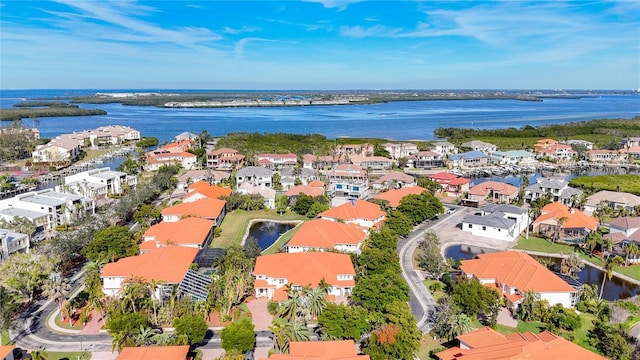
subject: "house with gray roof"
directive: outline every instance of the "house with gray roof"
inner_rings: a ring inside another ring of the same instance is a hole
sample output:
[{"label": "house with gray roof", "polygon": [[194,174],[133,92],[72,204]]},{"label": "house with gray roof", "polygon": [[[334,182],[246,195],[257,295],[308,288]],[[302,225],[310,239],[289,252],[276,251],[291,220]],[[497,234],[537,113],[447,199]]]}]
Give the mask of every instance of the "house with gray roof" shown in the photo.
[{"label": "house with gray roof", "polygon": [[482,152],[489,155],[497,150],[497,146],[490,143],[485,142],[478,140],[473,140],[461,144],[461,148],[468,148],[472,150],[473,151],[477,151]]},{"label": "house with gray roof", "polygon": [[539,178],[536,183],[525,188],[525,201],[530,202],[542,197],[550,197],[551,202],[561,202],[566,205],[572,206],[576,199],[583,195],[583,191],[582,190],[570,187],[569,182],[563,179],[543,178]]},{"label": "house with gray roof", "polygon": [[29,248],[29,239],[27,234],[19,233],[11,230],[5,229],[0,229],[0,263],[8,259],[9,255],[16,252],[28,252]]},{"label": "house with gray roof", "polygon": [[[14,209],[26,210],[29,214],[28,219],[38,219],[39,223],[33,222],[38,226],[43,226],[48,229],[52,229],[58,225],[70,224],[78,216],[83,212],[94,212],[93,200],[79,195],[57,192],[52,189],[44,189],[20,194],[12,198],[5,199],[0,201],[0,213],[4,219],[9,216],[7,210]],[[46,224],[41,224],[43,217],[46,217]]]},{"label": "house with gray roof", "polygon": [[486,237],[511,242],[515,241],[523,230],[524,231],[530,222],[527,211],[516,206],[501,204],[487,204],[482,207],[479,213],[465,216],[462,221],[462,230],[476,236]]},{"label": "house with gray roof", "polygon": [[471,167],[486,166],[492,164],[492,158],[483,152],[475,150],[457,154],[453,154],[449,156],[449,167],[454,168],[467,167]]},{"label": "house with gray roof", "polygon": [[244,183],[248,183],[255,186],[265,187],[269,188],[272,187],[273,171],[264,167],[258,166],[248,166],[244,167],[237,171],[236,176],[236,183],[238,187]]},{"label": "house with gray roof", "polygon": [[312,181],[317,180],[319,174],[317,170],[308,168],[302,168],[298,171],[294,170],[296,169],[291,167],[280,171],[280,183],[284,189],[288,189],[294,187],[297,178],[302,184],[307,184]]},{"label": "house with gray roof", "polygon": [[516,150],[512,151],[497,151],[492,154],[492,157],[495,163],[502,165],[513,165],[530,164],[536,162],[534,154],[530,152],[522,150]]}]

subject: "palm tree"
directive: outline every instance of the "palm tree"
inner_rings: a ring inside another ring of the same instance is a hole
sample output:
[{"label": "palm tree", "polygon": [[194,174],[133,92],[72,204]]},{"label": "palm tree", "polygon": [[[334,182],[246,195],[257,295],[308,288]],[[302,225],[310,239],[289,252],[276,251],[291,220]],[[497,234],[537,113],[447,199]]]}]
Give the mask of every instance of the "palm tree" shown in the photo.
[{"label": "palm tree", "polygon": [[613,275],[613,268],[621,265],[624,263],[624,259],[618,255],[613,257],[608,257],[605,261],[603,268],[604,271],[603,278],[600,290],[599,298],[597,299],[601,300],[602,298],[606,281],[611,279]]},{"label": "palm tree", "polygon": [[44,285],[43,294],[55,302],[61,315],[61,319],[64,320],[62,311],[65,300],[66,301],[69,290],[70,291],[71,287],[67,279],[61,276],[61,274],[56,273],[52,273]]},{"label": "palm tree", "polygon": [[146,346],[150,345],[154,342],[153,337],[159,334],[159,330],[153,328],[141,326],[140,327],[139,331],[134,337],[135,346]]},{"label": "palm tree", "polygon": [[303,323],[299,321],[290,321],[292,322],[285,323],[284,326],[286,333],[288,336],[289,342],[294,341],[309,341],[311,334],[310,329]]},{"label": "palm tree", "polygon": [[593,252],[598,245],[602,243],[602,237],[600,233],[596,231],[591,231],[593,232],[590,232],[585,241],[584,245],[588,247],[590,250],[589,256],[592,256]]},{"label": "palm tree", "polygon": [[538,302],[537,295],[532,291],[527,291],[524,295],[521,304],[518,306],[516,314],[517,318],[523,321],[533,321],[535,318],[535,304],[537,300]]},{"label": "palm tree", "polygon": [[553,235],[553,242],[556,242],[558,239],[559,241],[560,233],[562,232],[564,224],[568,221],[568,218],[563,216],[557,219],[556,220],[557,224]]},{"label": "palm tree", "polygon": [[305,295],[305,302],[306,312],[308,316],[309,320],[318,317],[327,306],[326,293],[323,289],[319,288],[315,288],[308,291]]},{"label": "palm tree", "polygon": [[563,275],[572,276],[570,277],[576,278],[578,273],[584,266],[583,262],[582,262],[577,253],[573,252],[567,257],[562,259],[560,271]]},{"label": "palm tree", "polygon": [[631,257],[634,259],[638,258],[637,257],[640,253],[640,249],[636,243],[635,242],[631,242],[625,247],[626,259],[625,263],[629,263],[629,257]]},{"label": "palm tree", "polygon": [[447,335],[451,341],[458,336],[471,331],[474,329],[472,321],[470,317],[463,313],[453,315],[449,318],[447,330]]},{"label": "palm tree", "polygon": [[298,319],[303,311],[304,303],[299,291],[296,290],[289,286],[288,293],[288,299],[282,302],[279,308],[281,317],[290,320],[294,320]]},{"label": "palm tree", "polygon": [[610,239],[603,239],[602,243],[601,244],[601,249],[604,256],[604,253],[606,253],[606,257],[609,257],[613,249],[613,241]]}]

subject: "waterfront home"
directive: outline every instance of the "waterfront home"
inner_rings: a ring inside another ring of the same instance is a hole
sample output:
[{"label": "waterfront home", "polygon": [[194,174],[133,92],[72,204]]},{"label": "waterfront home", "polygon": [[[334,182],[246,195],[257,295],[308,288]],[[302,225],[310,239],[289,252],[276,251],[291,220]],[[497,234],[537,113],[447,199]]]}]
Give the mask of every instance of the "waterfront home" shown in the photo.
[{"label": "waterfront home", "polygon": [[460,266],[463,276],[476,279],[482,284],[496,290],[505,298],[507,306],[510,310],[515,311],[528,291],[533,292],[538,300],[546,300],[551,306],[559,304],[567,308],[575,306],[579,300],[579,290],[570,285],[558,276],[549,270],[528,254],[517,251],[504,251],[491,253],[479,254],[475,260],[462,260]]},{"label": "waterfront home", "polygon": [[411,187],[404,187],[402,188],[389,190],[378,194],[372,197],[373,199],[377,199],[386,201],[391,208],[397,208],[400,204],[403,198],[409,195],[419,195],[429,190],[418,186],[413,186]]},{"label": "waterfront home", "polygon": [[588,197],[587,197],[584,209],[586,213],[591,214],[601,207],[606,206],[612,209],[623,209],[630,212],[635,208],[640,206],[640,197],[630,193],[602,190]]},{"label": "waterfront home", "polygon": [[547,139],[542,139],[537,141],[534,145],[534,148],[537,153],[540,149],[545,149],[553,145],[557,145],[560,142],[554,139],[546,138]]},{"label": "waterfront home", "polygon": [[146,161],[145,170],[150,171],[158,170],[162,165],[178,165],[185,169],[194,169],[197,165],[197,156],[194,154],[186,152],[174,152],[164,149],[160,149],[146,153]]},{"label": "waterfront home", "polygon": [[207,153],[207,168],[214,170],[229,171],[240,168],[244,165],[245,156],[240,154],[237,150],[228,148],[221,148],[208,152]]},{"label": "waterfront home", "polygon": [[492,154],[493,162],[502,165],[516,165],[531,164],[536,162],[534,154],[527,151],[521,150],[515,150],[513,151],[497,151]]},{"label": "waterfront home", "polygon": [[512,185],[503,182],[493,181],[485,181],[469,189],[468,194],[468,199],[481,204],[487,201],[489,202],[502,203],[510,203],[517,199],[519,189]]},{"label": "waterfront home", "polygon": [[263,167],[257,166],[248,166],[244,167],[237,171],[236,176],[236,182],[237,186],[247,183],[256,186],[265,187],[269,188],[272,187],[273,171],[269,169]]},{"label": "waterfront home", "polygon": [[189,351],[189,345],[181,345],[179,346],[152,346],[130,347],[125,347],[120,351],[116,360],[155,360],[159,359],[168,360],[190,360]]},{"label": "waterfront home", "polygon": [[289,354],[281,354],[273,353],[268,359],[264,358],[258,360],[299,360],[303,359],[308,360],[370,360],[370,355],[358,355],[357,349],[353,340],[334,340],[332,341],[293,341],[289,343]]},{"label": "waterfront home", "polygon": [[612,240],[614,244],[620,244],[623,249],[629,244],[633,242],[640,246],[640,217],[626,217],[614,218],[604,223],[609,227],[609,233],[605,234],[602,238]]},{"label": "waterfront home", "polygon": [[486,166],[492,164],[492,158],[484,152],[473,150],[475,151],[471,151],[457,154],[450,155],[448,164],[450,168],[473,167]]},{"label": "waterfront home", "polygon": [[624,148],[620,150],[621,155],[628,161],[632,161],[640,159],[640,146],[638,146],[634,147]]},{"label": "waterfront home", "polygon": [[401,158],[407,158],[413,154],[419,152],[417,145],[413,143],[386,143],[382,145],[389,153],[392,159],[397,160]]},{"label": "waterfront home", "polygon": [[364,200],[354,199],[356,200],[351,200],[339,206],[330,209],[323,212],[318,215],[320,218],[335,221],[344,222],[348,224],[354,224],[366,230],[379,228],[382,224],[385,218],[385,212],[381,210],[379,205]]},{"label": "waterfront home", "polygon": [[258,256],[253,273],[255,277],[254,285],[256,298],[266,297],[270,300],[279,302],[287,299],[287,284],[292,290],[301,291],[304,287],[317,288],[323,279],[329,286],[328,294],[332,299],[340,301],[349,296],[355,284],[355,272],[350,255],[330,252],[317,252],[280,253]]},{"label": "waterfront home", "polygon": [[492,238],[500,240],[512,242],[516,240],[521,233],[529,224],[529,220],[527,211],[516,206],[500,204],[486,204],[481,209],[479,213],[465,216],[462,221],[462,230],[477,236]]},{"label": "waterfront home", "polygon": [[579,146],[585,148],[583,149],[591,150],[593,149],[594,143],[585,140],[575,139],[569,139],[571,140],[562,141],[561,144],[566,144],[573,147],[574,146]]},{"label": "waterfront home", "polygon": [[439,153],[432,151],[421,151],[411,155],[408,159],[407,163],[407,167],[411,168],[420,169],[429,169],[436,168],[444,166],[444,162],[443,155]]},{"label": "waterfront home", "polygon": [[616,163],[627,160],[626,157],[617,150],[598,149],[600,150],[591,150],[587,151],[587,155],[590,161],[596,163]]},{"label": "waterfront home", "polygon": [[395,171],[391,171],[383,175],[376,179],[371,179],[371,184],[374,190],[387,189],[396,189],[406,187],[412,187],[416,185],[416,180],[413,176],[400,172]]},{"label": "waterfront home", "polygon": [[192,142],[198,138],[198,135],[195,134],[190,132],[183,132],[175,136],[174,140],[176,141],[174,142],[179,142],[185,140],[189,140],[187,141]]},{"label": "waterfront home", "polygon": [[360,166],[365,169],[372,170],[389,170],[393,168],[394,161],[385,157],[379,156],[366,156],[354,155],[350,157],[351,163],[355,165]]},{"label": "waterfront home", "polygon": [[29,236],[25,234],[6,229],[0,228],[0,263],[8,259],[11,254],[18,252],[29,252],[30,245]]},{"label": "waterfront home", "polygon": [[22,216],[33,221],[36,226],[41,226],[47,229],[53,229],[59,225],[71,224],[82,213],[93,213],[95,208],[93,199],[74,194],[57,192],[52,189],[45,189],[43,190],[33,191],[17,195],[14,197],[0,200],[0,215],[9,221],[13,220],[13,216]]},{"label": "waterfront home", "polygon": [[272,170],[275,170],[287,168],[293,168],[297,163],[297,156],[291,153],[283,154],[268,154],[265,153],[257,155],[258,165],[265,167]]},{"label": "waterfront home", "polygon": [[470,187],[470,180],[466,178],[447,172],[440,172],[427,176],[432,180],[438,182],[441,186],[442,192],[444,192],[447,196],[456,198],[460,196],[464,193],[469,191]]},{"label": "waterfront home", "polygon": [[141,136],[139,131],[131,127],[120,125],[108,125],[106,126],[99,127],[93,130],[86,130],[75,134],[78,139],[82,144],[89,142],[91,146],[114,145],[118,145],[133,141],[141,140]]},{"label": "waterfront home", "polygon": [[276,190],[270,188],[259,186],[255,186],[249,183],[244,183],[237,187],[237,192],[241,194],[251,194],[260,195],[263,199],[264,206],[269,209],[275,209]]},{"label": "waterfront home", "polygon": [[304,194],[313,197],[322,196],[325,192],[323,186],[300,185],[290,188],[285,194],[288,200],[288,204],[293,204],[299,198],[300,194]]},{"label": "waterfront home", "polygon": [[461,144],[460,147],[463,148],[471,149],[473,151],[481,152],[485,154],[490,155],[497,150],[497,146],[493,144],[478,140],[473,140]]},{"label": "waterfront home", "polygon": [[552,201],[559,201],[566,205],[571,205],[574,201],[582,196],[583,192],[582,190],[570,187],[568,181],[562,179],[544,178],[538,178],[536,183],[529,186],[524,189],[526,202],[530,202],[542,197],[548,198],[549,196]]},{"label": "waterfront home", "polygon": [[572,149],[570,145],[562,144],[554,144],[541,149],[537,150],[537,159],[544,158],[557,161],[565,161],[570,160],[577,155],[576,151]]},{"label": "waterfront home", "polygon": [[135,188],[137,184],[137,177],[133,175],[129,175],[123,172],[117,171],[113,171],[108,167],[89,170],[66,176],[63,180],[64,185],[58,187],[59,190],[66,192],[67,189],[78,195],[92,198],[96,201],[106,200],[106,197],[113,194],[123,194],[126,188]]},{"label": "waterfront home", "polygon": [[142,242],[139,247],[142,253],[162,247],[170,244],[179,246],[190,247],[200,249],[208,247],[213,237],[213,233],[214,221],[196,217],[187,217],[174,222],[163,221],[150,227],[145,232],[142,237]]},{"label": "waterfront home", "polygon": [[181,140],[172,142],[164,145],[158,148],[158,150],[162,150],[170,152],[186,152],[191,146],[191,140],[189,139],[183,139]]},{"label": "waterfront home", "polygon": [[[123,286],[127,280],[139,278],[146,282],[155,281],[162,284],[162,288],[166,289],[175,284],[179,284],[184,278],[199,250],[198,248],[171,245],[167,245],[139,255],[119,259],[118,261],[106,264],[103,268],[100,276],[103,282],[103,293],[108,296],[115,296],[119,294]],[[164,290],[159,290],[160,294],[164,293]]]},{"label": "waterfront home", "polygon": [[560,202],[555,202],[544,206],[541,210],[541,214],[533,223],[533,231],[547,237],[571,243],[582,243],[591,231],[596,231],[598,224],[598,220],[594,217],[586,214],[575,208],[570,208]]},{"label": "waterfront home", "polygon": [[334,154],[339,158],[343,158],[350,157],[355,155],[370,156],[374,153],[374,145],[372,144],[365,143],[363,144],[344,144],[336,146],[334,150]]},{"label": "waterfront home", "polygon": [[76,160],[80,153],[80,146],[77,141],[61,135],[54,138],[45,144],[37,145],[32,153],[32,162],[36,163],[45,162],[68,162]]},{"label": "waterfront home", "polygon": [[230,196],[232,192],[231,188],[222,187],[214,185],[211,185],[207,182],[202,180],[189,185],[187,190],[187,194],[183,197],[182,202],[193,202],[205,198],[221,199],[221,198]]},{"label": "waterfront home", "polygon": [[296,185],[296,182],[306,184],[311,182],[318,178],[318,171],[313,169],[306,168],[302,168],[298,170],[292,167],[281,170],[280,173],[280,184],[284,189],[288,189]]},{"label": "waterfront home", "polygon": [[213,226],[220,226],[226,214],[225,205],[226,205],[226,201],[214,198],[204,198],[191,202],[185,202],[165,208],[161,212],[163,222],[176,222],[183,218],[192,217],[197,217],[214,221]]},{"label": "waterfront home", "polygon": [[537,334],[530,332],[518,332],[508,335],[504,335],[488,327],[484,327],[458,336],[459,347],[455,347],[436,353],[435,356],[440,360],[472,360],[525,359],[536,360],[559,359],[605,360],[606,358],[548,331],[544,331]]},{"label": "waterfront home", "polygon": [[362,245],[368,234],[354,224],[348,224],[322,219],[314,219],[303,223],[298,230],[288,242],[285,247],[286,251],[290,253],[309,251],[322,251],[333,250],[343,252],[360,254]]},{"label": "waterfront home", "polygon": [[335,197],[349,199],[361,199],[366,198],[369,194],[369,180],[367,171],[360,166],[349,164],[342,164],[337,166],[329,172],[329,183],[328,194],[331,198]]},{"label": "waterfront home", "polygon": [[190,185],[202,180],[210,184],[218,184],[225,180],[228,180],[230,177],[230,173],[226,172],[207,169],[203,170],[191,170],[187,171],[178,177],[177,188],[186,190]]},{"label": "waterfront home", "polygon": [[430,150],[438,153],[444,156],[457,153],[458,151],[457,147],[453,144],[447,141],[436,141],[438,142],[434,142],[430,147]]}]

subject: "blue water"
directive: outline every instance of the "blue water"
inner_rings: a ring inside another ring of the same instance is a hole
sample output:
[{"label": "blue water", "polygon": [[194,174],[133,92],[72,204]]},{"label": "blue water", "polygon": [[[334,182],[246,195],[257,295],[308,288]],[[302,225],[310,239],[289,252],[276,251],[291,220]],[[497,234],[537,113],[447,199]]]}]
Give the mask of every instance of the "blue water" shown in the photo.
[{"label": "blue water", "polygon": [[[542,102],[531,102],[512,100],[472,100],[395,102],[367,105],[292,107],[282,108],[169,109],[115,104],[79,104],[83,108],[102,108],[109,114],[101,116],[40,118],[38,127],[42,137],[50,138],[60,134],[89,129],[111,124],[119,124],[137,128],[145,136],[155,136],[162,142],[169,141],[183,130],[198,133],[205,129],[212,135],[221,136],[231,132],[247,131],[254,132],[319,133],[331,138],[346,137],[373,137],[400,140],[434,140],[433,130],[439,127],[496,128],[530,126],[605,118],[630,118],[640,115],[640,96],[634,95],[614,96],[616,95],[587,97],[579,99],[546,99]],[[107,91],[103,90],[2,90],[0,94],[0,107],[5,108],[29,98],[61,98]],[[25,124],[32,125],[30,119],[24,119]],[[117,92],[126,92],[132,90],[111,90]],[[188,91],[169,90],[173,93]]]},{"label": "blue water", "polygon": [[265,250],[270,246],[283,234],[294,227],[295,224],[282,223],[278,223],[269,221],[255,222],[250,228],[249,234],[248,236],[256,239],[261,250]]},{"label": "blue water", "polygon": [[[634,284],[627,282],[614,276],[611,280],[606,282],[604,287],[603,298],[610,301],[632,297],[640,293],[640,287]],[[478,253],[496,252],[494,250],[477,247],[475,252],[468,252],[459,245],[455,245],[447,248],[445,252],[445,257],[450,258],[463,260],[474,259]],[[584,284],[597,285],[598,289],[602,283],[604,273],[598,269],[590,266],[585,266],[577,275],[580,282]],[[561,260],[556,258],[551,258],[558,268]]]}]

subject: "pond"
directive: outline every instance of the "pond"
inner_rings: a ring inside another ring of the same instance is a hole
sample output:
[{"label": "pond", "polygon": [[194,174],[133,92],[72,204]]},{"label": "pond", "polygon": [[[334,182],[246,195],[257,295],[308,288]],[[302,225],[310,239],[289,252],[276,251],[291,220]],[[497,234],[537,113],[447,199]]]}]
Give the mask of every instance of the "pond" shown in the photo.
[{"label": "pond", "polygon": [[[604,289],[603,298],[607,300],[625,299],[636,295],[640,293],[640,286],[623,280],[616,277],[614,277],[606,282]],[[496,250],[473,246],[465,245],[455,245],[447,248],[445,252],[445,257],[464,260],[469,259],[473,259],[476,255],[484,253],[495,252]],[[583,283],[586,283],[591,285],[596,284],[599,288],[603,280],[604,273],[598,269],[587,265],[578,273],[578,280]],[[545,257],[557,265],[556,266],[558,269],[562,259],[557,258]]]},{"label": "pond", "polygon": [[261,222],[256,222],[251,225],[247,238],[252,237],[256,239],[261,250],[265,250],[270,246],[283,234],[295,227],[296,223],[281,223],[270,221],[259,221]]}]

